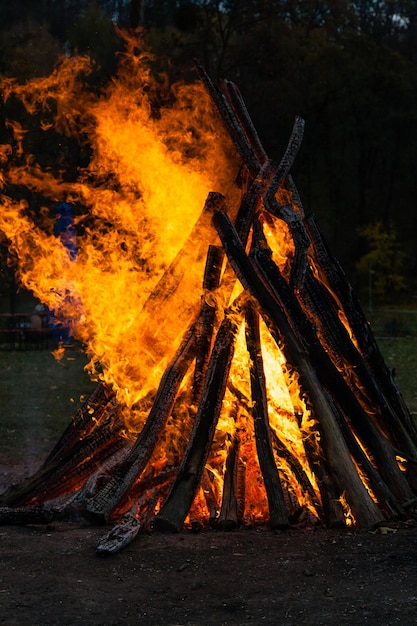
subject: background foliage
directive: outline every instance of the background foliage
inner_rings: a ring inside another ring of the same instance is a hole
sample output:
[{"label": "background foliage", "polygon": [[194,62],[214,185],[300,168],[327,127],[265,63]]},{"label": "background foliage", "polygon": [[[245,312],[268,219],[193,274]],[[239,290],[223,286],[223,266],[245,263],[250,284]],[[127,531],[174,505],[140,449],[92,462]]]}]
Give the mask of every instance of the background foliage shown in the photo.
[{"label": "background foliage", "polygon": [[[417,3],[412,0],[347,1],[343,0],[104,0],[98,3],[87,0],[3,0],[0,30],[0,76],[21,79],[49,74],[60,54],[88,53],[97,64],[95,79],[99,86],[112,78],[117,53],[122,46],[113,24],[126,28],[144,27],[147,44],[156,55],[158,69],[164,68],[172,80],[196,80],[192,59],[199,58],[214,79],[228,78],[238,83],[256,126],[270,156],[280,159],[296,114],[306,118],[305,139],[294,172],[306,212],[315,211],[330,244],[361,296],[367,298],[372,284],[375,303],[412,305],[417,289],[417,253],[415,244],[417,232],[415,156],[417,141]],[[43,136],[44,161],[51,166],[63,156]],[[64,157],[75,165],[89,155],[70,143],[64,149]],[[0,111],[0,141],[12,141],[5,121],[9,113],[4,107]]]}]

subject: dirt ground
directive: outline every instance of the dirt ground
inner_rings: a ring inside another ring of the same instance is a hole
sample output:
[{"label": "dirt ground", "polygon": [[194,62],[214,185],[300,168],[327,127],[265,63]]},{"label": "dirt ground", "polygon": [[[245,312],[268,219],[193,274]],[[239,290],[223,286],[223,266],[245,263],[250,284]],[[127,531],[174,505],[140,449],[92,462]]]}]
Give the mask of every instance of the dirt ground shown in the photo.
[{"label": "dirt ground", "polygon": [[[0,626],[173,626],[344,625],[417,625],[417,528],[391,528],[396,531],[382,534],[363,531],[293,530],[275,533],[265,529],[240,530],[235,532],[206,531],[196,534],[187,531],[175,535],[139,534],[132,543],[113,556],[101,557],[96,554],[96,545],[107,529],[60,522],[47,526],[0,526]],[[2,380],[7,387],[10,408],[20,407],[19,420],[11,413],[7,422],[4,403],[0,405],[4,424],[1,444],[5,451],[0,462],[0,493],[8,486],[33,473],[54,441],[54,435],[36,416],[50,415],[54,425],[57,418],[50,407],[62,407],[62,398],[55,398],[65,370],[61,364],[51,371],[47,363],[38,364],[36,369],[27,357],[17,364],[22,381],[28,380],[25,367],[31,367],[30,393],[7,377],[8,369],[3,369]],[[19,393],[28,405],[19,406]],[[67,370],[77,362],[68,360]],[[44,404],[50,394],[51,404]]]},{"label": "dirt ground", "polygon": [[394,532],[375,533],[363,531],[296,530],[278,532],[262,529],[227,532],[204,531],[199,533],[157,534],[138,535],[133,542],[114,555],[105,557],[96,555],[96,546],[106,529],[59,522],[50,526],[0,527],[0,624],[10,626],[49,626],[178,625],[300,625],[369,624],[381,626],[394,624],[417,625],[417,528],[399,529]]}]

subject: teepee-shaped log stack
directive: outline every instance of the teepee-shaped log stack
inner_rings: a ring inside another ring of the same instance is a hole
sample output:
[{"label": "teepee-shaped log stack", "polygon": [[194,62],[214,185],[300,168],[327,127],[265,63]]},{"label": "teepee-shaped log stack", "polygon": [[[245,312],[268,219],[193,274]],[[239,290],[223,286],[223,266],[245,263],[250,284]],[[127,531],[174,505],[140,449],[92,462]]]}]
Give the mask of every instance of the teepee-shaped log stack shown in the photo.
[{"label": "teepee-shaped log stack", "polygon": [[[46,520],[78,509],[88,519],[120,522],[103,543],[102,551],[110,551],[136,534],[140,526],[162,530],[179,531],[187,518],[192,525],[196,494],[201,490],[210,522],[221,528],[233,528],[245,521],[245,495],[250,491],[244,438],[239,424],[242,411],[251,420],[255,454],[266,493],[269,525],[275,530],[300,521],[301,512],[308,510],[307,519],[330,526],[344,525],[350,515],[357,526],[371,527],[387,519],[412,515],[417,485],[417,433],[414,423],[383,360],[369,326],[339,264],[329,252],[314,216],[305,216],[290,170],[301,143],[304,122],[297,117],[285,155],[277,165],[267,157],[236,86],[226,81],[221,90],[214,86],[202,67],[197,69],[242,160],[240,206],[231,206],[220,193],[210,192],[201,219],[211,219],[220,241],[208,241],[200,310],[191,325],[185,329],[178,350],[166,369],[153,396],[146,422],[134,443],[125,437],[119,407],[112,391],[101,384],[82,407],[38,472],[22,484],[9,488],[0,498],[0,518],[6,523]],[[296,373],[301,395],[314,422],[314,430],[302,436],[304,464],[286,444],[276,427],[272,428],[262,345],[265,332],[285,357],[286,369]],[[193,407],[193,418],[180,454],[157,470],[151,460],[169,422],[178,412],[179,398]],[[209,462],[226,393],[236,428],[228,434],[220,494]],[[242,327],[249,357],[248,391],[237,388],[229,374],[235,358],[237,337]],[[285,262],[278,264],[268,233],[279,224],[285,224],[293,250]],[[161,306],[181,260],[179,255],[158,285],[147,306]],[[221,290],[230,303],[222,310],[215,295]],[[302,503],[293,484],[303,496]]]}]

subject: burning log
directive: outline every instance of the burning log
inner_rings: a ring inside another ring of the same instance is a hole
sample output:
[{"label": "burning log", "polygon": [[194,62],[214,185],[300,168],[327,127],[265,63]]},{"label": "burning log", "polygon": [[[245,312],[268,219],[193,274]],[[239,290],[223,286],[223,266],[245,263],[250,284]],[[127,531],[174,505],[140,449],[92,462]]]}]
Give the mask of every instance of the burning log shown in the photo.
[{"label": "burning log", "polygon": [[240,448],[240,441],[239,434],[235,432],[232,439],[228,452],[226,460],[220,513],[218,519],[215,520],[215,526],[220,530],[233,530],[239,527],[242,518],[239,517],[239,513],[237,489],[237,476]]},{"label": "burning log", "polygon": [[312,366],[302,345],[288,322],[284,311],[259,278],[253,265],[247,256],[229,219],[225,214],[218,212],[213,219],[229,259],[241,283],[252,293],[266,313],[265,320],[278,344],[284,345],[289,361],[300,374],[303,386],[318,417],[323,437],[323,445],[326,445],[325,456],[331,466],[340,490],[340,494],[345,493],[356,518],[360,524],[371,526],[383,520],[381,513],[372,501],[357,473],[337,424],[333,411],[315,371]]},{"label": "burning log", "polygon": [[269,256],[260,251],[256,253],[257,266],[268,281],[271,288],[276,294],[278,287],[282,289],[280,294],[281,302],[284,302],[287,310],[292,311],[298,322],[298,327],[303,329],[302,335],[300,335],[304,348],[309,354],[314,365],[322,386],[327,390],[334,402],[337,402],[343,406],[342,412],[349,416],[352,423],[357,429],[358,434],[364,439],[364,443],[373,454],[390,487],[399,499],[406,500],[410,498],[410,487],[400,471],[395,458],[395,450],[374,425],[360,404],[354,391],[349,387],[332,362],[325,349],[318,339],[314,329],[302,312],[301,308],[284,280],[280,277],[278,269],[271,261]]},{"label": "burning log", "polygon": [[87,512],[97,518],[107,519],[120,499],[133,482],[142,472],[152,453],[159,435],[172,411],[181,381],[185,375],[195,354],[196,346],[196,340],[195,325],[192,325],[185,335],[180,346],[162,378],[152,409],[145,424],[127,458],[117,470],[103,489],[90,500],[87,506]]},{"label": "burning log", "polygon": [[332,307],[343,311],[358,345],[361,354],[371,372],[372,384],[377,387],[377,392],[385,399],[380,402],[388,406],[386,411],[381,412],[380,417],[383,421],[384,427],[393,437],[397,445],[414,458],[417,458],[416,441],[417,429],[405,404],[391,373],[386,365],[367,321],[339,263],[334,258],[329,251],[318,226],[316,218],[312,215],[306,221],[306,225],[320,272],[321,280],[328,284],[330,291],[334,296],[329,302]]},{"label": "burning log", "polygon": [[234,345],[240,321],[239,303],[235,303],[225,315],[217,334],[207,371],[206,380],[191,436],[190,441],[171,491],[161,510],[155,518],[155,529],[177,531],[181,529],[196,493],[214,434],[215,428],[219,417],[233,355]]},{"label": "burning log", "polygon": [[260,466],[265,483],[269,506],[270,524],[271,529],[282,529],[288,527],[288,514],[285,507],[283,492],[278,472],[275,464],[270,435],[267,402],[267,395],[264,371],[261,352],[261,342],[259,328],[259,316],[252,306],[248,304],[246,315],[246,339],[251,361],[251,386],[253,407],[252,414],[254,422],[257,452]]},{"label": "burning log", "polygon": [[114,454],[127,446],[127,440],[121,433],[124,425],[120,418],[117,405],[112,401],[108,401],[108,394],[100,386],[80,410],[74,421],[78,423],[79,428],[77,437],[77,429],[72,421],[48,458],[35,474],[18,485],[11,486],[2,496],[2,502],[8,506],[21,506],[32,501],[41,501],[50,500],[72,492],[79,488],[97,466],[102,464]]},{"label": "burning log", "polygon": [[203,292],[201,308],[196,328],[197,350],[193,386],[193,400],[194,404],[198,404],[201,395],[209,361],[213,340],[214,326],[217,307],[213,294],[219,285],[224,253],[221,248],[214,246],[209,246],[205,271],[203,282]]},{"label": "burning log", "polygon": [[[186,300],[178,317],[183,326],[181,343],[161,377],[136,440],[124,437],[123,408],[108,385],[100,384],[72,421],[38,472],[27,481],[6,491],[0,498],[0,523],[48,518],[48,512],[64,514],[71,506],[81,508],[88,520],[117,523],[96,547],[99,554],[112,554],[135,538],[141,528],[178,532],[190,517],[196,528],[206,525],[231,529],[248,522],[253,501],[265,494],[266,504],[262,519],[275,529],[286,529],[301,514],[332,527],[346,524],[351,516],[357,526],[371,527],[388,518],[402,516],[414,506],[417,483],[417,431],[342,270],[328,250],[314,217],[306,218],[290,171],[302,141],[304,120],[296,118],[286,151],[278,164],[268,158],[237,87],[227,80],[220,91],[199,64],[197,69],[241,159],[240,202],[233,200],[232,207],[222,194],[212,191],[192,232],[143,305],[142,332],[155,350],[148,363],[158,363],[163,343],[157,341],[151,322],[157,317],[164,332],[169,325],[169,311],[173,298]],[[202,260],[207,249],[202,291],[196,298],[188,292],[186,279],[191,258]],[[181,442],[173,454],[163,454],[164,434],[182,419]],[[274,399],[269,380],[280,370],[287,389],[287,406]],[[278,236],[287,241],[285,262],[277,262]],[[298,448],[284,429],[287,422],[295,429]],[[236,363],[242,344],[247,361]],[[407,471],[400,469],[397,456],[407,460]],[[256,482],[263,483],[255,497],[250,495]],[[266,368],[269,354],[276,358],[273,367]]]}]

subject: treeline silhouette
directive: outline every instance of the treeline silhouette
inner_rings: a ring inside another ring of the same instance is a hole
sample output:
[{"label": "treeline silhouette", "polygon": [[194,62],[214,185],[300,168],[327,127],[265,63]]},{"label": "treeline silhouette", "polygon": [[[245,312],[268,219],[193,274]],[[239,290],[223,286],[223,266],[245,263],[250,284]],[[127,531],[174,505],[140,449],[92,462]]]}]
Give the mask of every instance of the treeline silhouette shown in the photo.
[{"label": "treeline silhouette", "polygon": [[[0,76],[21,80],[50,72],[60,54],[89,54],[100,68],[95,79],[104,84],[115,70],[116,53],[123,45],[113,25],[128,29],[143,28],[145,42],[155,55],[155,67],[165,70],[172,80],[196,80],[192,59],[198,58],[215,81],[224,78],[237,82],[269,156],[279,159],[285,146],[296,114],[306,119],[305,137],[294,172],[305,210],[317,214],[330,245],[360,294],[366,294],[371,277],[376,301],[411,304],[417,289],[417,213],[416,209],[417,187],[416,167],[417,135],[417,7],[416,1],[274,0],[175,1],[111,0],[96,2],[85,0],[17,0],[3,3],[0,36]],[[4,123],[0,130],[2,144],[11,134]],[[71,159],[89,158],[70,146]],[[3,106],[3,119],[7,117],[7,107]]]}]

